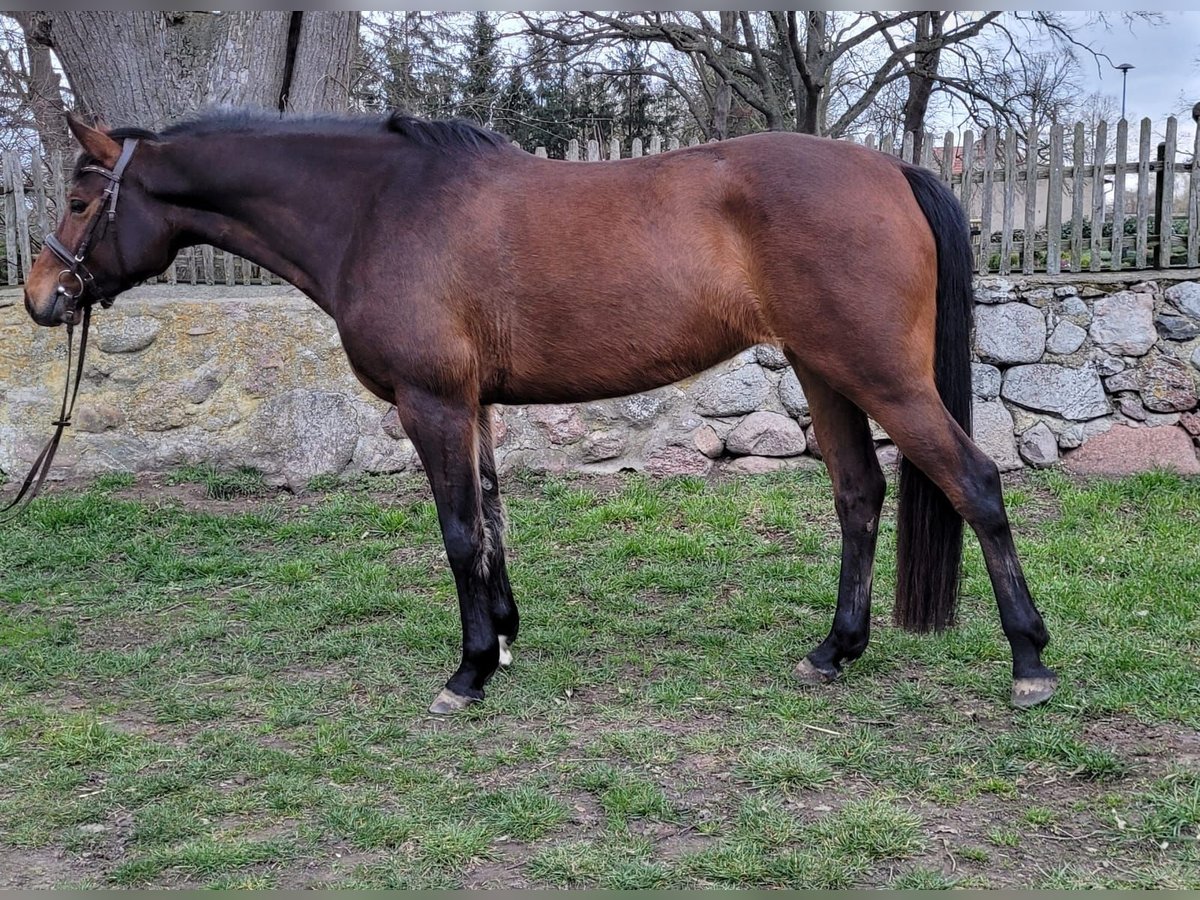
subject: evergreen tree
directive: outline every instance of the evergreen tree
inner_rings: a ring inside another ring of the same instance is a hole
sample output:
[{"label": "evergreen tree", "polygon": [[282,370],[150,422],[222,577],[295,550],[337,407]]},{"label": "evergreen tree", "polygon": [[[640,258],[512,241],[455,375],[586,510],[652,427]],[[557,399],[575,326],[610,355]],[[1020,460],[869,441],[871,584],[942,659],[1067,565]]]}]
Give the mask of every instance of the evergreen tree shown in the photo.
[{"label": "evergreen tree", "polygon": [[466,75],[461,87],[460,115],[486,125],[492,121],[496,104],[500,93],[499,77],[500,65],[498,46],[500,37],[499,32],[488,13],[481,11],[474,14],[471,27],[466,37],[464,67]]}]

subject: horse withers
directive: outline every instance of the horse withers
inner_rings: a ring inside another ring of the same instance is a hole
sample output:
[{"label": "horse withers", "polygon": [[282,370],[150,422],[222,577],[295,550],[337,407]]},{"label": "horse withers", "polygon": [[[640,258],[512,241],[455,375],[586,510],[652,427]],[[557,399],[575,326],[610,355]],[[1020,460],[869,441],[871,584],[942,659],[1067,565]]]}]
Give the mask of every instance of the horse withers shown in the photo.
[{"label": "horse withers", "polygon": [[76,320],[79,309],[165,271],[182,247],[206,243],[243,256],[288,279],[334,319],[353,370],[370,391],[395,407],[428,475],[460,603],[463,659],[430,709],[445,714],[480,700],[497,665],[508,663],[520,623],[506,569],[499,485],[492,451],[489,405],[581,402],[644,391],[693,375],[759,342],[781,346],[804,388],[832,484],[843,538],[837,606],[831,631],[795,668],[805,682],[829,682],[868,646],[873,565],[885,485],[866,417],[879,421],[903,454],[900,473],[896,621],[908,630],[940,630],[953,622],[957,599],[964,518],[980,542],[1013,658],[1012,701],[1023,708],[1050,698],[1058,680],[1039,658],[1049,638],[1024,580],[1005,511],[997,467],[970,439],[971,252],[966,218],[951,192],[930,172],[853,144],[793,134],[766,133],[629,160],[579,164],[538,158],[475,126],[407,117],[294,119],[219,112],[155,133],[134,129],[104,130],[69,121],[83,149],[54,242],[37,259],[24,289],[27,310],[43,326]]}]

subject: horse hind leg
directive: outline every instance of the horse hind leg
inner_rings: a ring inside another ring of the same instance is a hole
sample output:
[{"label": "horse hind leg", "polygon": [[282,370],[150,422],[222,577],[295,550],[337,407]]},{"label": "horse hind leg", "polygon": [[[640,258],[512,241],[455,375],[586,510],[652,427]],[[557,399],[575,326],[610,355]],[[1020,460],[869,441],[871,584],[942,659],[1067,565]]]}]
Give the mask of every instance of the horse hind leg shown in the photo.
[{"label": "horse hind leg", "polygon": [[866,416],[859,408],[816,375],[804,373],[794,364],[807,396],[822,455],[831,477],[842,538],[841,564],[836,612],[829,635],[796,666],[795,675],[805,683],[827,683],[839,676],[843,664],[860,657],[869,642],[872,581],[879,522],[886,486],[876,455]]},{"label": "horse hind leg", "polygon": [[479,413],[479,467],[484,525],[487,534],[486,551],[486,575],[492,622],[497,635],[499,651],[499,664],[506,667],[512,664],[513,658],[511,649],[519,630],[519,616],[506,567],[504,537],[506,523],[500,497],[491,430],[491,408],[485,407]]},{"label": "horse hind leg", "polygon": [[[1041,654],[1050,639],[1042,618],[1032,599],[1022,571],[1004,505],[998,467],[948,414],[931,379],[905,394],[867,407],[895,442],[905,459],[938,487],[956,511],[971,526],[979,540],[998,605],[1002,627],[1011,648],[1013,664],[1012,703],[1024,709],[1049,699],[1057,689],[1058,676],[1041,662]],[[908,545],[914,557],[929,549],[921,547],[921,523],[906,521],[902,488],[900,514],[902,531],[912,530],[911,536],[901,534],[899,544]],[[898,617],[904,604],[920,604],[921,596],[905,597],[898,591],[897,608]],[[906,560],[898,554],[898,581],[904,580]]]}]

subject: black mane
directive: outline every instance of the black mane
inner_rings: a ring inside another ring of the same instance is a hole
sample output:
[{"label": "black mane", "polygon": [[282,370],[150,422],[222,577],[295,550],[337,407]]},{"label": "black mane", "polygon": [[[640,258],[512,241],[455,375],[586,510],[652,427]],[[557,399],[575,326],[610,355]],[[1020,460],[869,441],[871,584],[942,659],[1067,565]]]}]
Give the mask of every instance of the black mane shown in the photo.
[{"label": "black mane", "polygon": [[[166,142],[175,137],[201,137],[240,133],[334,135],[348,137],[384,133],[394,134],[419,147],[451,152],[457,150],[479,153],[504,147],[511,143],[505,136],[462,119],[428,120],[397,112],[385,116],[353,115],[281,115],[267,111],[234,109],[209,112],[170,126],[160,133],[133,127],[114,128],[109,134],[116,141],[131,138]],[[81,167],[94,161],[84,153],[77,162],[74,175],[78,177]]]}]

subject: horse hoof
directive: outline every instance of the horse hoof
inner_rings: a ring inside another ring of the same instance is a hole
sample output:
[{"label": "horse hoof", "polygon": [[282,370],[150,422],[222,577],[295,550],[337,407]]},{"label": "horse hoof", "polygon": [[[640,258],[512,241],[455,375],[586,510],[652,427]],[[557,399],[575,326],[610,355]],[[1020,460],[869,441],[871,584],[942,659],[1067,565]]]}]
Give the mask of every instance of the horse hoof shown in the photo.
[{"label": "horse hoof", "polygon": [[1012,704],[1019,709],[1027,709],[1047,701],[1055,692],[1058,686],[1058,678],[1054,676],[1046,677],[1018,678],[1013,681],[1011,697]]},{"label": "horse hoof", "polygon": [[794,676],[801,682],[808,685],[827,685],[837,679],[837,671],[827,672],[816,667],[808,658],[804,656],[794,669]]},{"label": "horse hoof", "polygon": [[502,635],[498,636],[499,648],[499,665],[507,667],[511,665],[513,661],[510,642],[507,636]]},{"label": "horse hoof", "polygon": [[461,696],[447,689],[443,689],[435,699],[429,708],[429,712],[436,715],[449,715],[459,711],[477,701],[473,698]]}]

